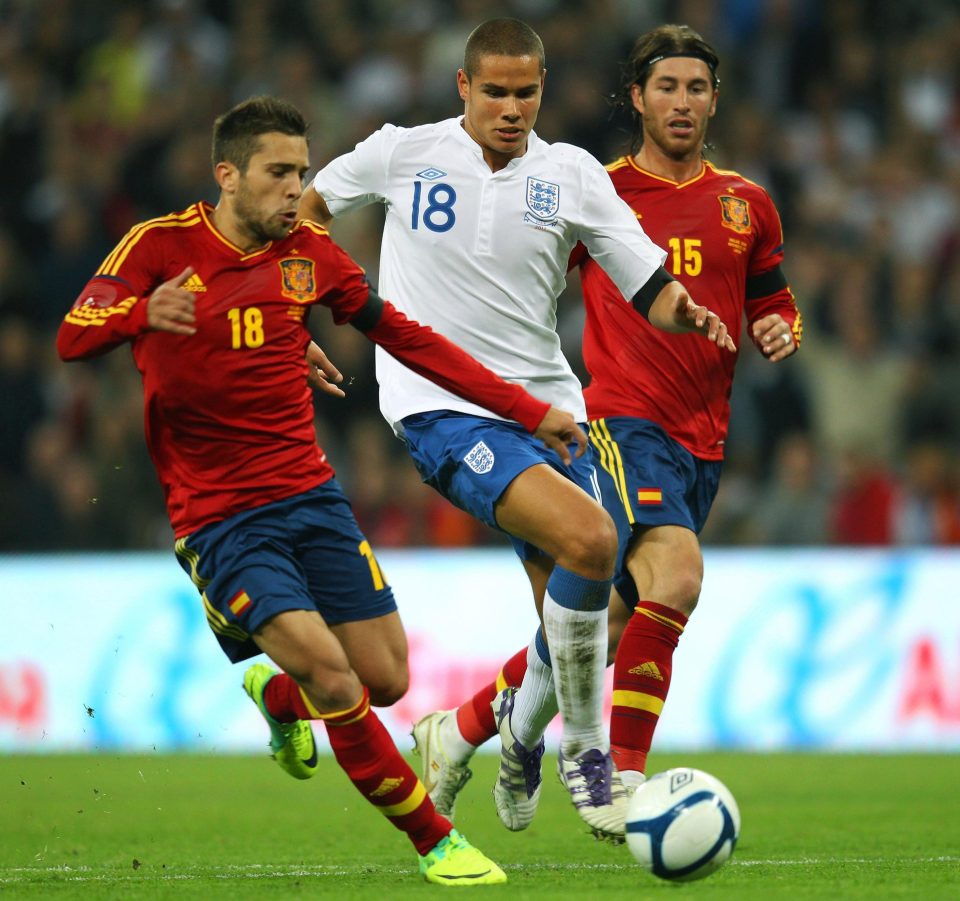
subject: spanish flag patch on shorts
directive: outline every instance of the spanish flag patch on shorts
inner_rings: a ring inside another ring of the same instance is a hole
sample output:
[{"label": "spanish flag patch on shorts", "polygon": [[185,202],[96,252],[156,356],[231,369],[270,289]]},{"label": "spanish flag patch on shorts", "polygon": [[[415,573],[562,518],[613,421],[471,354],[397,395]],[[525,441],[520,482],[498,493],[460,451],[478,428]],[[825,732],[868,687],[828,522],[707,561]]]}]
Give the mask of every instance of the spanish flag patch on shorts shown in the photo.
[{"label": "spanish flag patch on shorts", "polygon": [[239,616],[251,605],[252,601],[246,592],[242,590],[227,603],[234,616]]},{"label": "spanish flag patch on shorts", "polygon": [[658,488],[648,488],[639,488],[637,492],[637,502],[642,505],[658,504],[662,504],[662,490]]}]

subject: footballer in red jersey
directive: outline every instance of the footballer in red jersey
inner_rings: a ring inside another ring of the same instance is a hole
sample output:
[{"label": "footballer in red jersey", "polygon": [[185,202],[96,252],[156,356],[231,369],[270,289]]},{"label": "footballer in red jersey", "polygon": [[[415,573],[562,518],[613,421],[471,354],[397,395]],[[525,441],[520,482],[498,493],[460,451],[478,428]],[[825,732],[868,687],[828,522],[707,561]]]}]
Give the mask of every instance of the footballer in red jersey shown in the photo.
[{"label": "footballer in red jersey", "polygon": [[[144,384],[146,440],[165,493],[170,520],[177,539],[240,511],[311,489],[333,477],[333,470],[316,442],[311,394],[306,379],[307,320],[315,304],[330,307],[336,322],[355,324],[376,313],[363,330],[372,339],[459,394],[476,393],[491,410],[519,420],[534,432],[549,406],[495,377],[442,337],[412,322],[373,293],[361,269],[332,241],[324,227],[299,220],[284,237],[248,251],[236,245],[215,226],[212,207],[202,201],[185,210],[136,225],[107,258],[67,314],[58,335],[58,350],[66,361],[95,356],[129,340]],[[178,291],[192,294],[195,334],[185,335],[150,328],[145,300],[156,287],[173,281]]]},{"label": "footballer in red jersey", "polygon": [[[663,334],[635,316],[601,268],[578,246],[570,262],[580,267],[586,310],[583,355],[591,380],[585,392],[591,439],[604,472],[603,503],[617,523],[620,538],[617,570],[608,617],[611,652],[615,651],[610,741],[613,759],[628,789],[643,782],[647,755],[670,686],[673,653],[700,593],[704,565],[698,539],[717,491],[730,412],[729,401],[736,356],[685,335]],[[634,130],[630,154],[606,167],[620,197],[629,205],[652,240],[668,253],[664,268],[727,323],[733,343],[742,347],[740,328],[745,317],[749,339],[774,364],[796,353],[802,336],[802,320],[781,267],[784,240],[777,211],[764,189],[736,173],[719,170],[703,158],[706,132],[718,100],[717,54],[696,32],[684,25],[663,25],[639,37],[625,66],[619,101],[632,115]],[[467,764],[475,748],[497,732],[488,707],[502,685],[519,685],[528,663],[523,650],[509,660],[497,678],[454,711],[438,711],[423,718],[414,729],[440,810],[448,813],[470,774]]]},{"label": "footballer in red jersey", "polygon": [[[643,324],[626,330],[619,311],[605,302],[611,286],[592,259],[579,261],[587,313],[582,352],[591,380],[585,392],[592,439],[615,491],[605,485],[605,503],[617,522],[621,537],[617,576],[609,613],[611,643],[616,643],[610,749],[626,784],[638,785],[644,778],[647,755],[669,690],[674,649],[699,599],[704,566],[698,536],[706,521],[718,487],[730,414],[729,401],[737,356],[702,353],[682,336],[664,342]],[[633,152],[607,167],[618,193],[637,215],[650,237],[669,253],[665,267],[693,293],[706,298],[729,325],[734,342],[743,347],[739,330],[744,319],[750,341],[774,364],[796,353],[802,337],[802,319],[781,268],[784,241],[778,212],[765,189],[736,173],[718,169],[702,157],[707,125],[717,107],[717,55],[695,32],[683,26],[665,26],[642,37],[634,47],[623,92],[636,123]]]},{"label": "footballer in red jersey", "polygon": [[245,671],[243,687],[268,723],[272,756],[287,773],[302,780],[316,774],[318,757],[310,720],[322,720],[337,760],[363,796],[408,836],[420,855],[419,870],[428,881],[448,885],[491,884],[507,880],[500,868],[468,843],[436,809],[370,706],[395,702],[407,688],[406,641],[392,592],[315,438],[307,359],[317,360],[332,379],[340,376],[311,341],[306,322],[314,306],[329,307],[337,323],[350,323],[416,372],[504,417],[516,419],[570,463],[570,442],[582,453],[587,439],[571,416],[533,398],[519,386],[506,383],[446,339],[410,320],[372,290],[359,267],[317,225],[297,220],[296,211],[308,165],[307,125],[297,109],[284,101],[262,96],[244,102],[216,119],[212,161],[221,196],[216,207],[200,202],[180,212],[139,224],[126,235],[81,292],[60,327],[56,344],[63,360],[89,359],[129,341],[144,384],[146,441],[165,493],[178,559],[200,592],[206,617],[227,656],[236,662],[263,651],[282,671],[256,662]]},{"label": "footballer in red jersey", "polygon": [[[791,293],[779,270],[783,255],[783,239],[779,216],[767,192],[735,172],[721,170],[702,160],[694,177],[678,182],[642,168],[632,156],[625,156],[606,167],[619,195],[631,207],[654,242],[668,252],[665,268],[695,296],[707,298],[728,327],[735,343],[742,348],[740,329],[745,312],[748,334],[763,319],[774,314],[782,319],[778,350],[800,343],[801,319]],[[616,289],[597,263],[584,254],[579,265],[587,314],[583,340],[583,358],[591,380],[584,392],[590,420],[626,416],[654,421],[693,455],[704,460],[722,460],[730,413],[729,400],[737,355],[718,353],[685,335],[665,335],[644,321],[636,325],[624,305],[611,303]]]}]

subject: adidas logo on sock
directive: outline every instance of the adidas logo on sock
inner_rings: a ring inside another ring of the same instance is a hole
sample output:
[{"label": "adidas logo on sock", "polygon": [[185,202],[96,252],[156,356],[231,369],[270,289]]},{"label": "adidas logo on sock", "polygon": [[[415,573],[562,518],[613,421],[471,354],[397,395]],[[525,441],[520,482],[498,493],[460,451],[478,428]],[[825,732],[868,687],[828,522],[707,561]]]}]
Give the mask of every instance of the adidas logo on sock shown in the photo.
[{"label": "adidas logo on sock", "polygon": [[390,793],[400,786],[404,781],[402,777],[385,778],[375,790],[368,796],[372,798],[381,797]]},{"label": "adidas logo on sock", "polygon": [[628,672],[631,674],[642,676],[659,681],[664,681],[660,671],[656,664],[652,661],[647,661],[637,666],[632,668]]}]

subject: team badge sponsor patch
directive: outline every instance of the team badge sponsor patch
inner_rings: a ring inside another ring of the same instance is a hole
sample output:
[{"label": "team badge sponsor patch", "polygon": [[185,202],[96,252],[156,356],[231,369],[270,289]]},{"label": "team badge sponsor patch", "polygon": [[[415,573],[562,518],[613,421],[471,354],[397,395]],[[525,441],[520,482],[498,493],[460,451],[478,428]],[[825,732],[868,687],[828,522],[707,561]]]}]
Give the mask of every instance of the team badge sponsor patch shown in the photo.
[{"label": "team badge sponsor patch", "polygon": [[290,298],[300,303],[313,302],[316,298],[316,283],[314,269],[315,264],[313,260],[297,257],[284,259],[279,262],[282,278],[281,292],[283,296]]},{"label": "team badge sponsor patch", "polygon": [[548,220],[555,217],[559,209],[559,195],[560,185],[532,177],[528,177],[526,201],[528,209],[538,220]]},{"label": "team badge sponsor patch", "polygon": [[658,488],[639,488],[637,492],[637,497],[638,503],[642,505],[661,504],[663,499],[662,496],[662,490]]},{"label": "team badge sponsor patch", "polygon": [[748,201],[737,197],[726,195],[722,195],[718,197],[721,205],[722,225],[741,234],[749,233],[752,228]]},{"label": "team badge sponsor patch", "polygon": [[448,174],[441,169],[431,166],[417,173],[416,172],[416,177],[425,179],[426,180],[433,180],[447,175]]},{"label": "team badge sponsor patch", "polygon": [[463,459],[466,464],[477,474],[485,474],[492,470],[495,460],[494,454],[484,442],[480,441],[473,447]]}]

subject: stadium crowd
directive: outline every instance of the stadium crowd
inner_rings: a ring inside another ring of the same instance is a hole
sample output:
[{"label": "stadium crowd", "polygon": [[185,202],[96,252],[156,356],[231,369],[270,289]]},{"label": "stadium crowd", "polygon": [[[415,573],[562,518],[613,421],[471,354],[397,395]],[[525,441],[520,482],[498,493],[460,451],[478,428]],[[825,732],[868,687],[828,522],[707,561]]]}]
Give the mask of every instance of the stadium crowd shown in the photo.
[{"label": "stadium crowd", "polygon": [[[460,114],[454,76],[470,28],[491,15],[515,15],[536,27],[546,46],[549,89],[535,130],[547,140],[577,143],[605,162],[626,151],[627,127],[606,101],[620,77],[611,61],[624,57],[637,34],[663,21],[686,22],[720,51],[722,108],[710,129],[713,161],[766,185],[782,214],[786,245],[785,269],[804,317],[804,346],[787,365],[772,367],[748,345],[740,353],[724,477],[703,537],[705,545],[940,545],[960,543],[960,13],[954,0],[510,0],[409,0],[0,0],[0,551],[170,548],[172,538],[142,436],[141,389],[121,353],[84,366],[64,366],[54,352],[55,329],[90,274],[133,223],[212,197],[206,134],[216,113],[249,95],[269,92],[293,100],[312,120],[312,161],[320,166],[387,121],[403,126]],[[317,397],[317,426],[363,528],[375,547],[499,544],[506,540],[426,489],[378,411],[371,345],[357,332],[331,328],[324,348],[345,375],[346,400]],[[333,234],[376,281],[381,215],[371,208],[334,226]],[[578,361],[582,306],[574,274],[557,310],[569,359]]]}]

